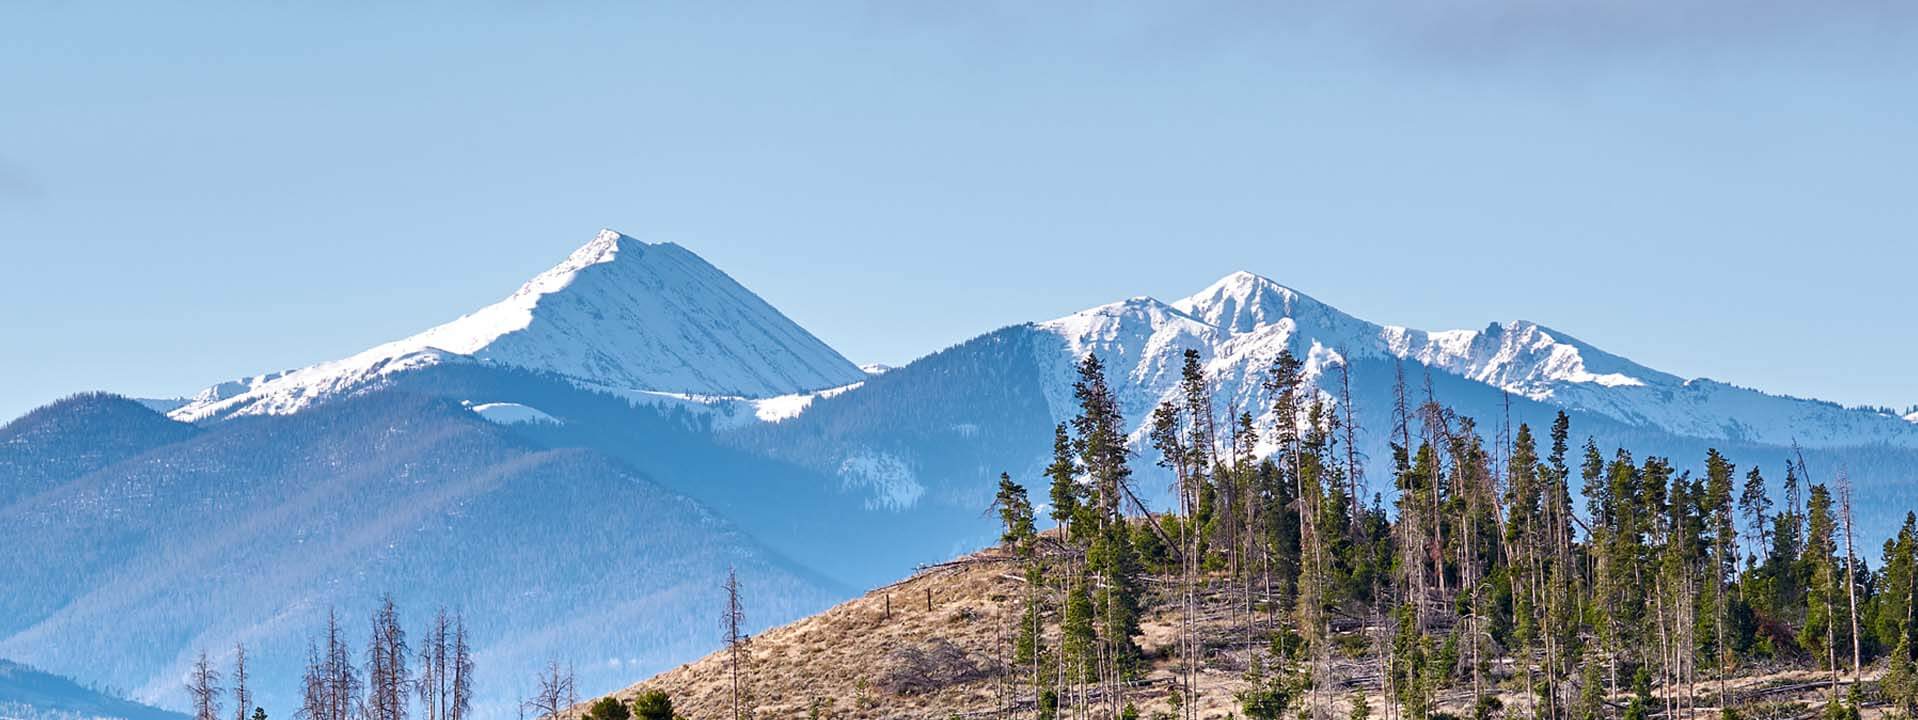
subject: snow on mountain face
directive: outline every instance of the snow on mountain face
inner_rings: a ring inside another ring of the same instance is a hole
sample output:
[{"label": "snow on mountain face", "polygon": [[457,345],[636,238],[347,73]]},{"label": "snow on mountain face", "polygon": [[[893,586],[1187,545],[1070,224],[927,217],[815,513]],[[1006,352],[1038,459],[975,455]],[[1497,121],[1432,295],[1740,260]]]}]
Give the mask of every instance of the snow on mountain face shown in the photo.
[{"label": "snow on mountain face", "polygon": [[1263,381],[1279,351],[1289,349],[1304,362],[1305,379],[1329,390],[1326,373],[1349,359],[1405,360],[1541,402],[1595,412],[1634,425],[1655,427],[1685,436],[1815,446],[1885,443],[1918,447],[1918,427],[1881,414],[1847,409],[1829,403],[1773,395],[1703,379],[1689,380],[1648,368],[1536,323],[1521,321],[1491,324],[1483,330],[1426,331],[1368,323],[1259,275],[1238,271],[1192,296],[1167,304],[1151,298],[1136,298],[1087,310],[1036,325],[1062,341],[1056,351],[1040,351],[1039,359],[1048,374],[1047,400],[1056,418],[1072,414],[1071,365],[1090,351],[1102,357],[1117,388],[1122,411],[1141,426],[1153,407],[1174,394],[1184,349],[1198,349],[1208,377],[1223,401],[1252,412],[1266,429],[1273,425]]},{"label": "snow on mountain face", "polygon": [[679,245],[643,243],[607,229],[556,266],[532,279],[504,300],[408,338],[385,344],[345,359],[213,386],[170,414],[177,419],[190,421],[235,414],[280,414],[298,411],[315,401],[376,382],[393,373],[442,362],[484,362],[558,373],[590,386],[625,390],[755,398],[785,395],[847,385],[865,379],[866,373],[721,271]]},{"label": "snow on mountain face", "polygon": [[508,402],[494,402],[474,404],[467,406],[471,411],[492,422],[503,425],[531,423],[563,424],[560,420],[541,410],[524,404]]}]

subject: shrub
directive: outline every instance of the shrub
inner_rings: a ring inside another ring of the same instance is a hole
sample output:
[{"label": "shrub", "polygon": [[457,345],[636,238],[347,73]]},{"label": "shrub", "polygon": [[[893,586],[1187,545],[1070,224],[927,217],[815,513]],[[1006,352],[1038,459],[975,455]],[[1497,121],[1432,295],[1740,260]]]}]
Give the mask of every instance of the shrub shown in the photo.
[{"label": "shrub", "polygon": [[654,689],[641,692],[633,701],[633,710],[637,720],[674,720],[673,705],[670,698],[664,691]]},{"label": "shrub", "polygon": [[631,714],[626,705],[613,697],[606,697],[598,700],[591,705],[586,715],[589,720],[630,720]]}]

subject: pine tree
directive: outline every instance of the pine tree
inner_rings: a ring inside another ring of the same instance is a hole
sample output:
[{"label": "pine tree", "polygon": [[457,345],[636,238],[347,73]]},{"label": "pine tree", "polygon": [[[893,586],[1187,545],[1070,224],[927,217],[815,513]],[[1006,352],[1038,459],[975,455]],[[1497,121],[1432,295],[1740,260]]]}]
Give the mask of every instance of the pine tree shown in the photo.
[{"label": "pine tree", "polygon": [[1835,560],[1835,526],[1831,497],[1825,485],[1815,484],[1810,487],[1806,508],[1806,539],[1803,561],[1810,570],[1811,585],[1807,594],[1806,620],[1800,633],[1800,644],[1811,650],[1814,656],[1824,661],[1830,675],[1829,704],[1837,705],[1838,666],[1836,660],[1837,626],[1835,613],[1839,595],[1840,576]]},{"label": "pine tree", "polygon": [[[1211,466],[1211,407],[1210,398],[1197,351],[1188,348],[1183,354],[1180,387],[1183,402],[1167,401],[1155,409],[1149,437],[1160,454],[1159,465],[1172,470],[1179,504],[1177,550],[1180,567],[1180,623],[1177,653],[1180,661],[1177,691],[1181,716],[1190,720],[1197,715],[1197,660],[1201,649],[1197,633],[1197,600],[1196,575],[1200,570],[1205,544],[1201,534],[1207,527],[1199,512],[1203,497],[1209,497],[1208,470]],[[1250,441],[1249,416],[1233,436],[1234,446]],[[1232,478],[1242,472],[1235,451]]]},{"label": "pine tree", "polygon": [[1735,466],[1715,449],[1710,449],[1706,458],[1707,482],[1703,506],[1710,516],[1713,555],[1706,580],[1711,590],[1714,638],[1713,648],[1718,660],[1718,680],[1721,703],[1727,698],[1731,651],[1727,641],[1727,623],[1731,608],[1726,581],[1727,575],[1736,571],[1736,551],[1735,522],[1733,513],[1732,488]]},{"label": "pine tree", "polygon": [[1015,642],[1013,666],[1029,669],[1028,678],[1035,708],[1039,705],[1045,689],[1045,676],[1042,669],[1043,642],[1041,586],[1044,574],[1037,554],[1034,512],[1025,488],[1012,481],[1008,474],[1002,474],[994,504],[1003,525],[1001,541],[1010,547],[1023,564],[1027,588]]},{"label": "pine tree", "polygon": [[1914,623],[1914,601],[1918,599],[1918,535],[1918,517],[1909,512],[1897,536],[1886,543],[1882,591],[1874,626],[1881,640],[1893,647],[1886,662],[1886,671],[1881,684],[1887,697],[1907,718],[1918,717],[1918,655],[1913,654],[1918,646],[1918,623]]},{"label": "pine tree", "polygon": [[1756,539],[1756,549],[1752,554],[1767,552],[1771,545],[1771,520],[1769,514],[1772,503],[1767,492],[1765,480],[1759,468],[1755,466],[1748,471],[1739,499],[1739,504]]},{"label": "pine tree", "polygon": [[1081,411],[1072,421],[1079,461],[1092,482],[1096,533],[1086,559],[1096,582],[1094,611],[1098,614],[1099,656],[1098,669],[1107,709],[1121,707],[1124,702],[1122,679],[1135,671],[1140,652],[1134,639],[1139,633],[1140,568],[1132,546],[1125,516],[1126,503],[1143,507],[1131,494],[1126,427],[1097,355],[1088,355],[1079,365],[1079,378],[1073,389]]}]

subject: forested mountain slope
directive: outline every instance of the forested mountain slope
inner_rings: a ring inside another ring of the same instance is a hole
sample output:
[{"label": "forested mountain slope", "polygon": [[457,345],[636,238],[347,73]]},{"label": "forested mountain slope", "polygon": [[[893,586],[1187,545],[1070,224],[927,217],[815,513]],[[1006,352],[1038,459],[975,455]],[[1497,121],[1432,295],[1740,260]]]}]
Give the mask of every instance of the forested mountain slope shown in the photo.
[{"label": "forested mountain slope", "polygon": [[293,416],[236,418],[0,507],[0,575],[10,579],[0,598],[0,655],[133,690],[136,698],[178,708],[182,673],[196,648],[221,656],[238,641],[250,646],[260,701],[275,708],[290,708],[306,643],[330,607],[338,608],[356,642],[364,632],[363,616],[385,592],[417,623],[442,604],[463,614],[474,634],[482,704],[499,712],[510,706],[523,671],[557,657],[580,663],[582,688],[594,688],[708,649],[714,641],[708,626],[684,621],[704,613],[728,567],[737,567],[768,593],[755,621],[769,624],[821,607],[839,594],[836,584],[779,556],[706,508],[598,452],[541,447],[449,400],[387,391],[331,403]]},{"label": "forested mountain slope", "polygon": [[[1786,461],[1803,459],[1820,480],[1845,471],[1859,489],[1868,537],[1886,538],[1902,516],[1877,501],[1900,497],[1918,474],[1918,425],[1884,412],[1774,395],[1701,379],[1689,380],[1650,369],[1531,322],[1496,323],[1481,331],[1424,331],[1369,323],[1260,276],[1237,272],[1192,296],[1170,303],[1140,296],[1052,320],[1000,329],[896,369],[843,394],[815,400],[798,418],[733,431],[734,441],[836,475],[846,487],[869,487],[874,505],[905,508],[921,503],[976,507],[1000,470],[1029,483],[1044,465],[1052,425],[1073,413],[1074,364],[1092,353],[1110,366],[1115,398],[1132,443],[1143,444],[1151,411],[1175,395],[1184,351],[1197,351],[1220,424],[1248,412],[1261,439],[1276,436],[1270,368],[1282,350],[1297,356],[1312,394],[1331,408],[1348,401],[1355,407],[1355,443],[1371,478],[1385,478],[1398,410],[1437,400],[1474,422],[1474,431],[1493,441],[1521,423],[1547,424],[1560,409],[1570,413],[1578,439],[1669,458],[1681,468],[1696,469],[1707,448],[1716,447],[1764,468],[1775,489]],[[1171,485],[1155,466],[1143,465],[1140,493],[1164,502]],[[1371,490],[1391,496],[1391,485],[1378,481]]]},{"label": "forested mountain slope", "polygon": [[187,716],[124,700],[92,688],[85,687],[67,678],[40,671],[28,666],[0,659],[0,717],[22,720],[186,720]]},{"label": "forested mountain slope", "polygon": [[25,496],[51,488],[61,482],[138,455],[149,450],[186,439],[197,431],[192,426],[171,421],[132,400],[102,392],[75,396],[35,410],[0,427],[0,506]]},{"label": "forested mountain slope", "polygon": [[[1488,439],[1452,408],[1427,400],[1408,417],[1387,466],[1396,497],[1370,499],[1352,492],[1362,462],[1350,449],[1350,419],[1318,398],[1301,358],[1281,350],[1273,366],[1274,413],[1280,420],[1266,456],[1252,452],[1254,423],[1217,424],[1213,392],[1198,352],[1183,354],[1175,373],[1178,396],[1154,410],[1145,446],[1128,442],[1118,385],[1099,358],[1088,356],[1074,368],[1073,411],[1035,492],[1002,476],[991,501],[1002,546],[927,571],[805,620],[749,638],[733,637],[723,651],[631,687],[592,708],[664,703],[694,718],[806,714],[810,717],[1261,718],[1478,718],[1823,717],[1829,720],[1912,716],[1918,706],[1918,515],[1909,514],[1884,544],[1858,543],[1857,497],[1843,473],[1825,483],[1794,461],[1777,492],[1742,458],[1709,448],[1696,475],[1654,455],[1575,443],[1568,413]],[[1134,500],[1145,464],[1164,466],[1175,479],[1173,508],[1158,513]]]}]

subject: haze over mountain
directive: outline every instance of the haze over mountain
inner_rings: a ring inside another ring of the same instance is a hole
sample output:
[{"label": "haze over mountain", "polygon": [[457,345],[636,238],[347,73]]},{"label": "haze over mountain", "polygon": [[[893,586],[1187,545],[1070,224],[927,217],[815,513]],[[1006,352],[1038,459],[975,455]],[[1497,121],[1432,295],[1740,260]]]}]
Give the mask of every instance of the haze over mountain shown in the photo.
[{"label": "haze over mountain", "polygon": [[130,720],[185,720],[189,716],[127,701],[97,689],[86,687],[67,678],[39,671],[31,667],[0,659],[0,716],[13,720],[72,720],[93,719]]},{"label": "haze over mountain", "polygon": [[[1574,437],[1671,457],[1680,468],[1698,463],[1709,446],[1772,471],[1799,445],[1816,473],[1850,472],[1869,536],[1888,527],[1871,509],[1918,470],[1918,417],[1787,397],[1647,368],[1535,323],[1508,320],[1477,330],[1425,331],[1364,321],[1269,279],[1242,271],[1171,303],[1142,296],[984,334],[895,369],[855,365],[690,250],[604,232],[500,302],[443,325],[335,361],[214,385],[165,413],[117,396],[78,396],[34,411],[0,429],[0,544],[29,550],[0,556],[0,575],[26,579],[0,592],[0,654],[90,681],[134,688],[136,699],[180,707],[178,676],[194,649],[254,645],[264,698],[285,708],[305,640],[331,605],[356,624],[385,591],[417,622],[439,604],[463,610],[476,627],[487,703],[510,702],[522,675],[551,656],[580,663],[582,693],[606,691],[715,647],[708,610],[722,574],[735,565],[751,590],[756,627],[813,612],[850,592],[985,544],[995,536],[984,514],[1000,471],[1030,484],[1050,454],[1053,425],[1073,415],[1073,366],[1088,352],[1103,358],[1136,439],[1154,406],[1174,392],[1183,351],[1197,350],[1226,412],[1249,412],[1264,436],[1275,426],[1265,374],[1282,349],[1296,354],[1327,404],[1352,398],[1376,491],[1390,493],[1381,469],[1400,377],[1415,404],[1429,397],[1457,409],[1491,439],[1519,421],[1542,427],[1562,408],[1572,415]],[[1144,450],[1135,462],[1147,497],[1163,497],[1164,485]]]}]

